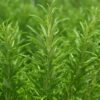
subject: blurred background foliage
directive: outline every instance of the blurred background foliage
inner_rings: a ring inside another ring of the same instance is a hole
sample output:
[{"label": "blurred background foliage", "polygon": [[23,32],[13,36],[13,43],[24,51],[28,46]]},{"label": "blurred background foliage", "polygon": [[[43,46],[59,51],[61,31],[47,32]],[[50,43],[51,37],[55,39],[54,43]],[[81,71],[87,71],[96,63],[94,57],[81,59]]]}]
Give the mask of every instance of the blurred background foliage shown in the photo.
[{"label": "blurred background foliage", "polygon": [[[11,20],[16,21],[16,19],[19,23],[22,29],[26,29],[26,25],[29,23],[31,23],[30,20],[30,16],[28,16],[32,13],[38,13],[38,10],[37,5],[40,4],[46,7],[48,7],[46,6],[52,2],[52,0],[1,0],[0,3],[0,21],[1,23],[6,20]],[[56,8],[58,5],[59,10],[59,14],[61,17],[65,17],[70,18],[69,23],[73,23],[69,25],[71,25],[75,26],[75,23],[76,25],[78,21],[83,19],[85,17],[86,19],[88,15],[89,15],[91,7],[99,7],[100,5],[100,1],[98,0],[57,0],[55,6],[56,4]],[[41,13],[41,10],[39,10],[39,13]]]}]

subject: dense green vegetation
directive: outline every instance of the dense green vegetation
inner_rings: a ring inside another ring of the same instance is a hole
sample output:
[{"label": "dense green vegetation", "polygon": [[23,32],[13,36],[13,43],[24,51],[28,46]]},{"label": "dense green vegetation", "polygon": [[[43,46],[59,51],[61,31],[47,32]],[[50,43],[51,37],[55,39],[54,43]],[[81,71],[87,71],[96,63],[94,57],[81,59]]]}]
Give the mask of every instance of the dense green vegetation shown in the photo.
[{"label": "dense green vegetation", "polygon": [[98,0],[0,0],[0,100],[100,100],[100,1]]}]

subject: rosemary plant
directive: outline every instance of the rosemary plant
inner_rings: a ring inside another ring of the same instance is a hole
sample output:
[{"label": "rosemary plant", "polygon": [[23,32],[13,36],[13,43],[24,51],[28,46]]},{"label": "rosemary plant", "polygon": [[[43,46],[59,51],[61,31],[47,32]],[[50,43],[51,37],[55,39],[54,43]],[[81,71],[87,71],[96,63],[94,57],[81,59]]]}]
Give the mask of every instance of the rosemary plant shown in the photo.
[{"label": "rosemary plant", "polygon": [[32,53],[31,62],[29,65],[32,69],[28,74],[30,81],[32,81],[34,90],[33,88],[34,97],[32,94],[33,99],[38,100],[36,99],[40,98],[44,100],[57,100],[58,97],[60,99],[61,96],[59,95],[63,94],[63,87],[65,78],[64,80],[63,78],[65,73],[64,62],[65,62],[64,59],[65,55],[61,52],[63,51],[62,45],[63,41],[63,37],[60,33],[60,32],[57,27],[58,23],[60,22],[59,19],[54,17],[54,16],[56,9],[57,8],[52,8],[52,6],[47,9],[49,10],[47,10],[42,6],[40,4],[41,10],[42,8],[45,14],[44,18],[42,19],[38,16],[32,15],[33,17],[38,19],[40,21],[40,20],[42,21],[38,23],[40,27],[36,30],[30,26],[28,26],[33,33],[29,33],[32,35],[28,36],[29,40],[35,49],[37,51],[30,52]]},{"label": "rosemary plant", "polygon": [[98,0],[0,0],[0,100],[100,100],[100,42],[100,1]]},{"label": "rosemary plant", "polygon": [[19,95],[18,90],[22,85],[21,86],[20,74],[22,67],[22,55],[20,46],[21,42],[20,37],[21,39],[21,34],[19,34],[19,29],[17,24],[14,25],[14,27],[12,27],[13,25],[12,23],[8,24],[4,23],[0,26],[0,76],[3,76],[1,77],[0,78],[0,85],[1,83],[0,90],[0,99],[3,100],[19,100],[17,99]]}]

